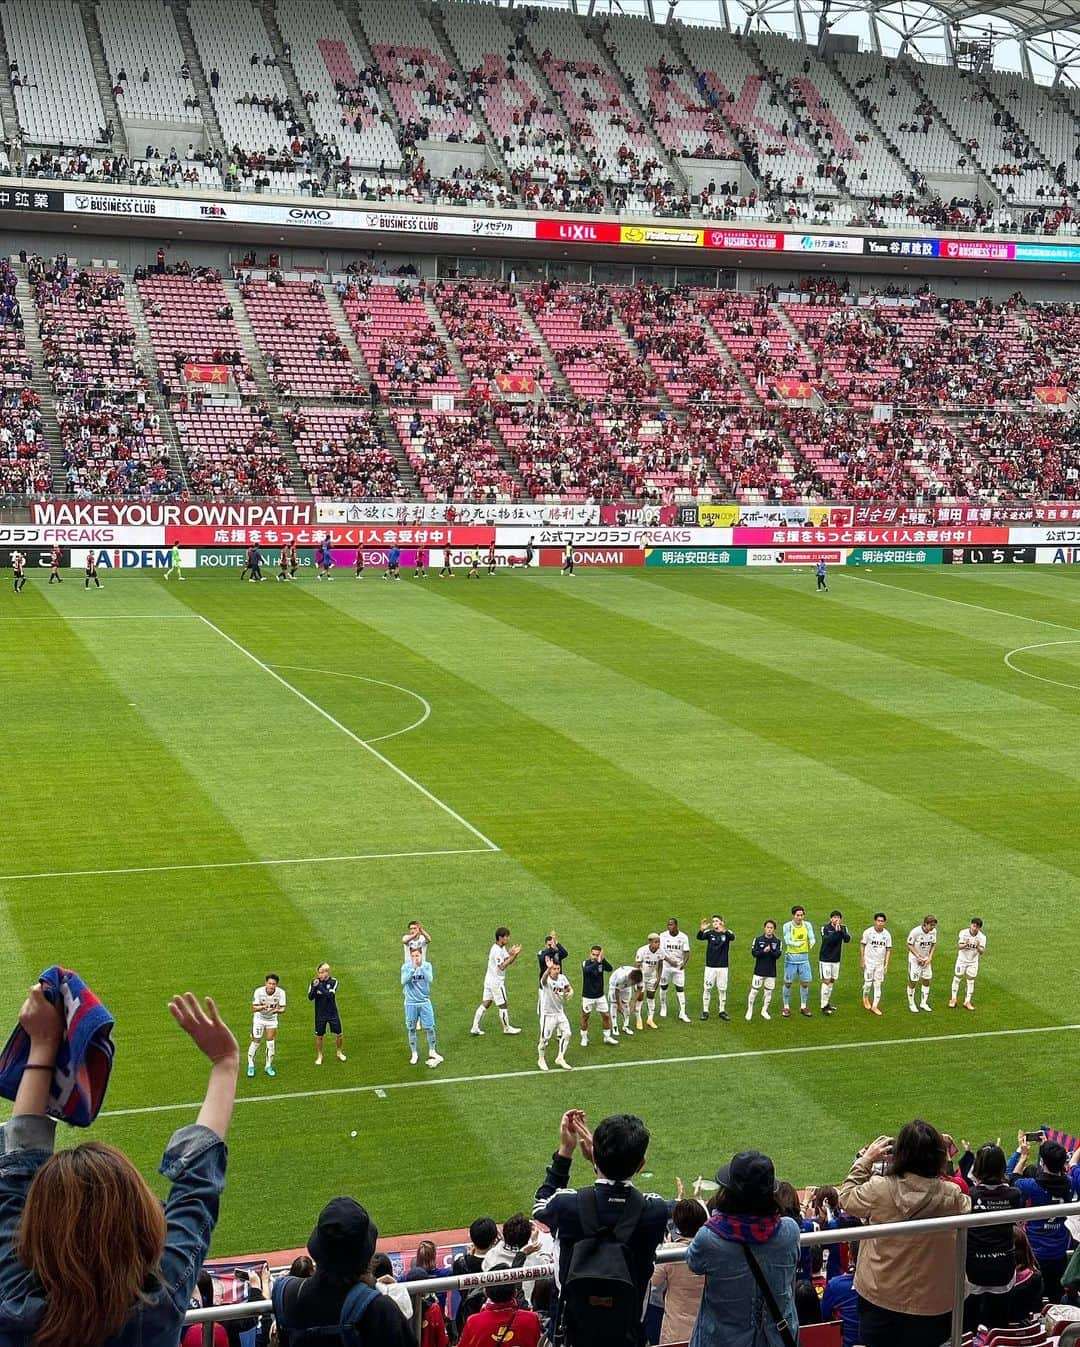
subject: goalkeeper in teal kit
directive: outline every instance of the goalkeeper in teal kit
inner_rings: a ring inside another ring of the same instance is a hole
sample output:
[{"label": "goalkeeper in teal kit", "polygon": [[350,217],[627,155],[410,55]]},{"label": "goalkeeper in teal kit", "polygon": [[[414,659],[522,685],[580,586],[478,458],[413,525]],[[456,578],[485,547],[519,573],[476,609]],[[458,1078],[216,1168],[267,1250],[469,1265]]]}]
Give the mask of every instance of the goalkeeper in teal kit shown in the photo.
[{"label": "goalkeeper in teal kit", "polygon": [[417,948],[410,950],[401,970],[401,982],[404,998],[405,1021],[411,1052],[410,1062],[414,1065],[418,1062],[418,1032],[422,1027],[427,1038],[429,1053],[426,1064],[433,1069],[444,1060],[437,1050],[434,1012],[430,997],[430,993],[434,975],[432,965],[424,957],[424,950]]}]

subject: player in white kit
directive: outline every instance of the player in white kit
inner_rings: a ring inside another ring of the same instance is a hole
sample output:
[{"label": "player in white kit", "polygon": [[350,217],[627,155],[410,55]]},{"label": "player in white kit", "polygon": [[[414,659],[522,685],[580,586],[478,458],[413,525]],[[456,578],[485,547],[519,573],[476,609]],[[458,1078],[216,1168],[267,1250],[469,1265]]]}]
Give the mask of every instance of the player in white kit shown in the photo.
[{"label": "player in white kit", "polygon": [[278,975],[273,973],[266,976],[264,984],[253,993],[252,1002],[253,1015],[252,1036],[248,1051],[247,1076],[252,1078],[256,1074],[255,1061],[260,1041],[265,1040],[265,1073],[274,1078],[276,1072],[273,1064],[276,1050],[276,1039],[279,1017],[286,1010],[286,993],[279,985]]},{"label": "player in white kit", "polygon": [[680,930],[678,920],[672,917],[667,923],[667,928],[660,942],[660,951],[663,959],[660,982],[660,1017],[667,1017],[667,994],[669,986],[674,986],[679,1007],[678,1019],[685,1023],[691,1023],[686,1011],[685,982],[685,969],[690,957],[690,945],[688,935]]},{"label": "player in white kit", "polygon": [[620,1032],[620,1018],[622,1023],[622,1032],[629,1036],[633,1036],[634,1031],[630,1026],[630,1020],[634,1005],[636,994],[642,983],[642,974],[640,969],[630,965],[623,965],[616,968],[609,977],[609,1001],[611,1006],[612,1026],[612,1033],[617,1038]]},{"label": "player in white kit", "polygon": [[862,935],[860,947],[860,960],[863,973],[863,1007],[876,1015],[881,1016],[880,1002],[882,986],[891,957],[892,940],[891,933],[885,929],[887,919],[886,914],[879,912],[874,915],[873,925],[867,928]]},{"label": "player in white kit", "polygon": [[565,1069],[572,1069],[565,1056],[571,1037],[571,1026],[565,1010],[566,1003],[573,994],[573,990],[558,961],[550,961],[541,977],[539,997],[540,1036],[538,1047],[538,1065],[543,1072],[549,1070],[545,1055],[547,1046],[553,1036],[557,1038],[558,1048],[555,1064]]},{"label": "player in white kit", "polygon": [[985,951],[987,942],[983,929],[983,919],[973,916],[968,926],[959,932],[958,941],[958,955],[953,976],[949,1008],[956,1008],[961,978],[966,979],[966,992],[963,1008],[969,1011],[974,1011],[973,996],[975,981],[978,974],[980,955]]},{"label": "player in white kit", "polygon": [[641,1030],[643,1026],[641,1009],[643,1000],[646,1005],[647,1013],[646,1024],[653,1029],[658,1027],[655,1021],[655,1001],[659,986],[663,957],[660,946],[660,935],[654,932],[649,934],[646,945],[639,948],[635,956],[635,966],[642,972],[642,980],[636,996],[636,1029]]},{"label": "player in white kit", "polygon": [[[909,1010],[915,1013],[932,1011],[929,1002],[930,984],[933,974],[933,959],[937,942],[937,930],[938,920],[935,915],[927,914],[920,925],[912,929],[907,940],[908,964],[908,987],[907,991]],[[921,987],[920,1005],[916,1006],[915,993],[917,987]]]},{"label": "player in white kit", "polygon": [[522,1031],[510,1024],[505,987],[506,971],[515,961],[523,948],[519,945],[508,946],[510,934],[509,928],[501,926],[495,930],[494,942],[489,952],[481,1003],[476,1009],[470,1033],[479,1036],[485,1033],[480,1026],[485,1011],[493,1005],[497,1007],[504,1034],[515,1035]]}]

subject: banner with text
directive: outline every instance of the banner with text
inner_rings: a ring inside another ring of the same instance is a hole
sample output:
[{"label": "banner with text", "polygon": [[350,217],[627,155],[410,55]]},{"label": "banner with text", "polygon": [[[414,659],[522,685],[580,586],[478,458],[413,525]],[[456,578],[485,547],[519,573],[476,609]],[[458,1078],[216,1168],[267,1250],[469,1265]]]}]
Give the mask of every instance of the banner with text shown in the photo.
[{"label": "banner with text", "polygon": [[30,502],[31,519],[34,523],[84,527],[123,526],[261,527],[311,525],[316,519],[314,502],[279,502],[253,501],[233,503],[158,501],[115,501],[77,502],[52,500]]},{"label": "banner with text", "polygon": [[729,548],[647,548],[644,552],[644,566],[676,567],[727,566],[737,565],[742,566],[746,564],[746,549]]}]

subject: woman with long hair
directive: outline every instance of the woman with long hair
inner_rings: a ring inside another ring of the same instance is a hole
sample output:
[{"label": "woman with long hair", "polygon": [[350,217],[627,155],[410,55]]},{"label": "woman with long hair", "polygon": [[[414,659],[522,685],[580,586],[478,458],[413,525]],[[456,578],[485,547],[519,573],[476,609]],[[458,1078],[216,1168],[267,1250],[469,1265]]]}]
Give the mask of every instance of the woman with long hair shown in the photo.
[{"label": "woman with long hair", "polygon": [[[1012,1225],[974,1227],[967,1232],[965,1327],[1004,1327],[1010,1323],[1010,1294],[1016,1282],[1016,1260]],[[1018,1209],[1024,1206],[1023,1194],[1006,1179],[1006,1155],[998,1144],[986,1144],[975,1153],[971,1174],[970,1194],[973,1212],[1004,1211]]]},{"label": "woman with long hair", "polygon": [[[950,1336],[956,1231],[946,1230],[915,1239],[876,1238],[865,1242],[858,1259],[853,1286],[859,1297],[860,1341],[866,1347],[937,1347]],[[952,1182],[943,1181],[948,1167],[947,1142],[941,1133],[927,1121],[915,1120],[903,1126],[895,1138],[880,1136],[858,1155],[838,1193],[843,1210],[872,1224],[916,1220],[968,1213],[971,1199]]]},{"label": "woman with long hair", "polygon": [[9,1121],[0,1130],[0,1341],[15,1347],[176,1347],[217,1218],[226,1165],[225,1137],[233,1109],[238,1065],[237,1042],[209,997],[204,1011],[192,993],[174,997],[168,1006],[173,1018],[212,1063],[206,1094],[196,1122],[173,1133],[160,1169],[173,1186],[164,1207],[129,1159],[112,1146],[92,1141],[53,1153],[55,1121],[46,1116],[57,1053],[65,1031],[60,1012],[35,983],[20,1010],[19,1021],[31,1044]]},{"label": "woman with long hair", "polygon": [[[652,1288],[660,1292],[663,1298],[663,1314],[659,1339],[660,1344],[685,1343],[691,1334],[700,1304],[703,1287],[702,1279],[693,1273],[684,1262],[670,1262],[656,1266],[651,1282]],[[707,1221],[707,1212],[699,1200],[684,1197],[676,1202],[672,1215],[674,1232],[666,1242],[668,1246],[687,1248],[698,1231]]]}]

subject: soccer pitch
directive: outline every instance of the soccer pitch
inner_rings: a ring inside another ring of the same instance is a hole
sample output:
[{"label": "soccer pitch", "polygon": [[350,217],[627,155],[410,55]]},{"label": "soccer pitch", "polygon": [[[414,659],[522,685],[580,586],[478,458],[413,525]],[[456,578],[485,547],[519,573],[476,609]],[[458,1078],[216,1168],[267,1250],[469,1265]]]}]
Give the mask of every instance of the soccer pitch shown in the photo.
[{"label": "soccer pitch", "polygon": [[[0,959],[10,1024],[23,986],[54,961],[76,967],[117,1016],[117,1059],[106,1108],[93,1134],[124,1147],[150,1175],[173,1128],[193,1119],[206,1073],[164,1010],[176,990],[211,992],[246,1048],[252,990],[273,970],[289,995],[272,1078],[241,1078],[216,1254],[301,1245],[326,1198],[347,1191],[368,1205],[383,1234],[446,1228],[528,1207],[567,1107],[642,1113],[653,1131],[648,1184],[668,1193],[748,1144],[773,1153],[780,1175],[802,1185],[841,1178],[857,1145],[918,1113],[976,1144],[1018,1126],[1077,1125],[1061,1082],[1080,1008],[1071,945],[1080,870],[1080,576],[1065,569],[880,568],[830,573],[830,594],[815,595],[812,571],[501,573],[480,583],[367,579],[251,586],[217,573],[189,573],[182,586],[149,573],[109,572],[100,592],[34,575],[22,596],[0,593],[0,742],[5,780],[0,846]],[[580,961],[595,941],[619,964],[674,914],[692,938],[687,1025],[670,1018],[614,1047],[602,1045],[595,1017],[588,1050],[571,1041],[572,1072],[536,1070],[536,951],[552,926],[570,951],[568,973],[580,996]],[[817,927],[839,906],[856,939],[880,906],[896,942],[879,1020],[862,1011],[856,942],[846,949],[832,1019],[815,1015],[787,1020],[744,1022],[751,940],[768,916],[783,922],[797,899]],[[431,930],[441,1067],[409,1066],[400,992],[401,931],[415,915]],[[693,940],[701,918],[719,911],[735,931],[728,1024],[698,1022],[703,947]],[[307,984],[323,958],[339,978],[348,1062],[315,1067]],[[525,946],[507,981],[516,1039],[488,1012],[482,1039],[468,1034],[496,924]],[[905,935],[930,910],[941,919],[932,1015],[908,1014]],[[989,937],[972,1014],[946,1009],[957,932],[976,913]]]}]

